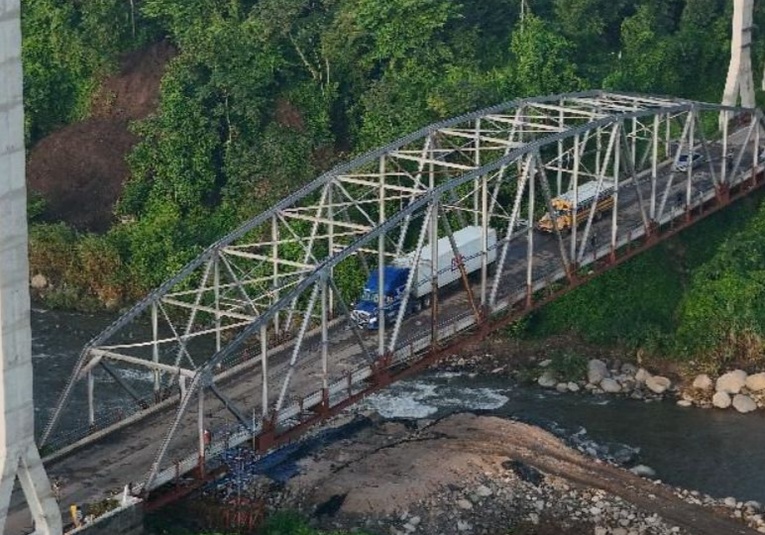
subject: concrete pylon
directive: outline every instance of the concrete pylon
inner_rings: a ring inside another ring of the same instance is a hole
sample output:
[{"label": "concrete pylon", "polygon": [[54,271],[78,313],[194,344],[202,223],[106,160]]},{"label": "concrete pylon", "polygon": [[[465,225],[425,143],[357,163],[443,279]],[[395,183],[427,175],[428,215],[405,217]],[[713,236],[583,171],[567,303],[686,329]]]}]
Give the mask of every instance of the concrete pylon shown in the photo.
[{"label": "concrete pylon", "polygon": [[61,516],[34,440],[34,414],[33,407],[29,279],[28,273],[24,133],[22,84],[20,9],[19,0],[0,0],[0,532],[4,532],[11,495],[17,476],[35,523],[35,535],[60,535],[62,531]]},{"label": "concrete pylon", "polygon": [[[752,109],[755,105],[755,98],[751,59],[752,26],[753,16],[753,0],[734,0],[734,9],[732,25],[731,56],[722,105],[737,106],[740,97],[740,106]],[[723,111],[720,115],[720,128],[728,115]]]}]

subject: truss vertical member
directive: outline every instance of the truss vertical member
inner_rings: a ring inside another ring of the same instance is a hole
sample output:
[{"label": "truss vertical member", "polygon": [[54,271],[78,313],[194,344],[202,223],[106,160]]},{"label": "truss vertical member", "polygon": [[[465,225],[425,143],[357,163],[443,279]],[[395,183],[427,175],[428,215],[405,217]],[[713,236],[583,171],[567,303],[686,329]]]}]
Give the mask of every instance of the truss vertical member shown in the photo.
[{"label": "truss vertical member", "polygon": [[30,312],[28,276],[24,136],[21,55],[20,11],[19,0],[0,0],[0,80],[4,80],[0,87],[0,474],[0,532],[4,531],[11,496],[15,481],[18,477],[38,535],[59,535],[62,531],[61,516],[34,440],[34,409],[33,405]]},{"label": "truss vertical member", "polygon": [[[753,0],[734,0],[734,9],[732,23],[731,56],[722,105],[735,106],[740,96],[741,106],[745,108],[753,108],[755,104],[753,77],[751,63],[752,24],[753,18]],[[719,121],[721,130],[723,121],[728,120],[729,114],[721,111]],[[765,84],[765,77],[762,82]]]}]

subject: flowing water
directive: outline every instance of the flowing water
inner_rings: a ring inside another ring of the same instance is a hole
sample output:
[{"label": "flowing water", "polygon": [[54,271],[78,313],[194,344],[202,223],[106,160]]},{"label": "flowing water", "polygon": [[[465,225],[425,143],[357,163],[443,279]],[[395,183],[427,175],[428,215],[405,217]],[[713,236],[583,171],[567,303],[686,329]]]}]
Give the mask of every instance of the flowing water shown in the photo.
[{"label": "flowing water", "polygon": [[[454,412],[471,411],[522,420],[542,426],[565,438],[581,449],[606,457],[618,458],[635,457],[632,461],[651,466],[662,480],[671,484],[702,491],[716,497],[734,496],[740,500],[765,501],[765,417],[763,411],[743,416],[732,410],[725,411],[678,407],[672,401],[648,403],[616,397],[566,394],[519,386],[493,376],[475,376],[464,374],[430,373],[396,384],[362,403],[389,418],[437,418]],[[113,316],[55,312],[36,309],[32,313],[34,384],[36,427],[39,434],[85,343],[113,320]],[[71,412],[82,413],[85,409],[84,390],[80,389],[74,401],[83,409]],[[114,389],[110,402],[118,405],[126,400]]]}]

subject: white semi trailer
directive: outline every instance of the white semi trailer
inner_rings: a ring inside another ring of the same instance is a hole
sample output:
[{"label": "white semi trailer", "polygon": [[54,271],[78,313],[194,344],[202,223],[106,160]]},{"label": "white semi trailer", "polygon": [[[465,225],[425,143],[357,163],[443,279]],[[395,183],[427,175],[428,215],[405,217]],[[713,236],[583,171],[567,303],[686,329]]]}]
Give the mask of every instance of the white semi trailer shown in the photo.
[{"label": "white semi trailer", "polygon": [[[385,319],[394,319],[403,302],[410,271],[414,270],[407,312],[416,312],[429,305],[433,287],[431,280],[433,268],[431,245],[427,243],[423,248],[418,262],[415,251],[399,257],[384,267],[382,288]],[[453,233],[457,254],[455,255],[448,237],[440,238],[437,243],[438,253],[435,264],[437,279],[437,287],[441,288],[461,278],[459,263],[463,263],[465,271],[468,275],[482,268],[482,226],[468,226]],[[360,326],[375,330],[378,326],[378,292],[380,288],[378,269],[373,269],[365,285],[362,295],[352,311],[352,318]],[[496,261],[496,230],[489,228],[487,235],[487,265]]]}]

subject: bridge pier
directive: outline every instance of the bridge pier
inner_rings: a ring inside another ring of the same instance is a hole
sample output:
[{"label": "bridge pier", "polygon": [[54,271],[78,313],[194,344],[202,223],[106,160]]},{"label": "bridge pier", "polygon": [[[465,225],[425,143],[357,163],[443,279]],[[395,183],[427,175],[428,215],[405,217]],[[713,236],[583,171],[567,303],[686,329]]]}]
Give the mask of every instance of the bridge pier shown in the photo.
[{"label": "bridge pier", "polygon": [[[740,97],[742,108],[753,108],[755,104],[755,96],[751,60],[752,29],[753,21],[753,0],[734,0],[734,9],[732,23],[731,55],[722,104],[730,106],[735,106]],[[720,129],[723,130],[723,123],[729,119],[729,112],[723,110],[720,114]]]},{"label": "bridge pier", "polygon": [[0,0],[0,81],[0,149],[0,531],[4,531],[12,492],[17,475],[38,535],[59,535],[62,531],[61,516],[34,440],[33,373],[32,366],[26,204],[24,132],[21,55],[20,0]]}]

